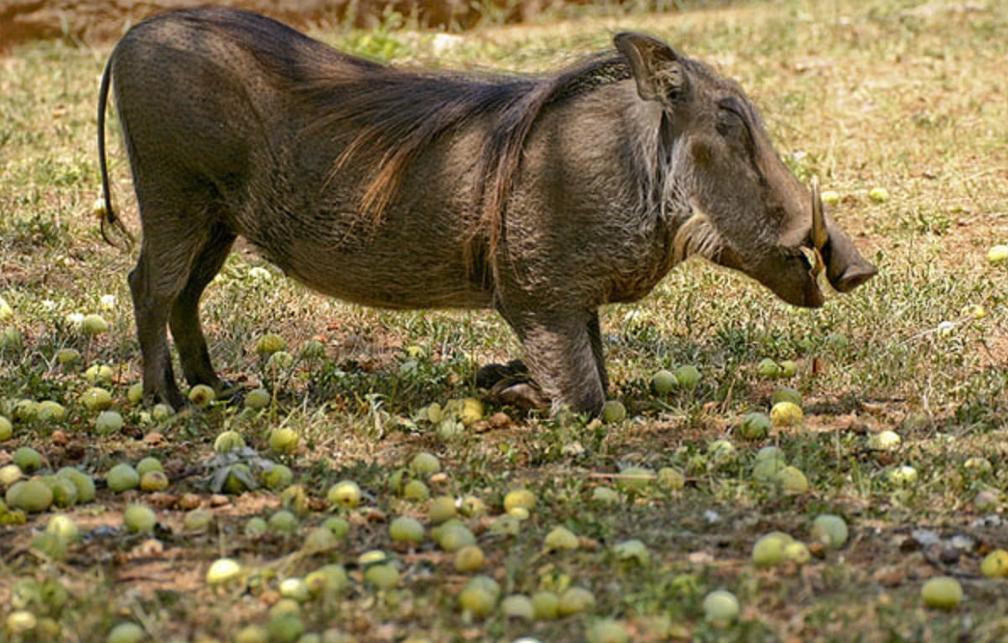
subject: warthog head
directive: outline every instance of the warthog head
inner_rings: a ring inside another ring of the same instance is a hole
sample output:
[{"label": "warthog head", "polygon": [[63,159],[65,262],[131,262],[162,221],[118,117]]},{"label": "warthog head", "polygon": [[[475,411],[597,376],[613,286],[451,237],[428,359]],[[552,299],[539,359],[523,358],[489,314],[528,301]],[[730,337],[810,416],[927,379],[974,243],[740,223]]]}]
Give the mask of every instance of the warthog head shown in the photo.
[{"label": "warthog head", "polygon": [[717,263],[738,270],[764,284],[788,304],[817,308],[825,301],[816,279],[824,269],[832,287],[846,293],[871,278],[877,269],[857,252],[850,238],[825,214],[815,181],[807,190],[783,164],[771,143],[754,106],[737,84],[722,78],[707,67],[681,55],[659,40],[638,34],[618,34],[614,42],[629,61],[641,99],[659,104],[662,111],[661,145],[667,176],[664,199],[666,207],[678,212],[682,222],[675,237],[675,250],[678,255],[701,254]]}]

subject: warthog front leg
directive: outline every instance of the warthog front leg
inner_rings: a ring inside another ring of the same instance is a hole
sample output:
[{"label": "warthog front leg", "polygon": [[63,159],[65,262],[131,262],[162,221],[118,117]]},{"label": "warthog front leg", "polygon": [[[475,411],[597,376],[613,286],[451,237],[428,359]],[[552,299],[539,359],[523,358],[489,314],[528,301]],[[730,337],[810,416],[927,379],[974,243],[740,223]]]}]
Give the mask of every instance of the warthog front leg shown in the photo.
[{"label": "warthog front leg", "polygon": [[[512,386],[524,387],[510,393],[514,396],[520,394],[539,398],[540,406],[548,402],[555,409],[564,405],[577,412],[597,413],[601,408],[605,398],[603,382],[604,367],[600,368],[601,348],[597,317],[595,311],[557,312],[501,312],[521,339],[531,382],[523,382]],[[509,391],[511,386],[501,391],[502,402]]]},{"label": "warthog front leg", "polygon": [[172,335],[179,353],[180,361],[185,378],[190,385],[203,384],[210,386],[220,395],[228,393],[230,385],[219,378],[213,368],[200,322],[198,305],[204,289],[217,274],[229,253],[236,236],[223,225],[218,225],[195,259],[186,284],[174,302],[169,320]]}]

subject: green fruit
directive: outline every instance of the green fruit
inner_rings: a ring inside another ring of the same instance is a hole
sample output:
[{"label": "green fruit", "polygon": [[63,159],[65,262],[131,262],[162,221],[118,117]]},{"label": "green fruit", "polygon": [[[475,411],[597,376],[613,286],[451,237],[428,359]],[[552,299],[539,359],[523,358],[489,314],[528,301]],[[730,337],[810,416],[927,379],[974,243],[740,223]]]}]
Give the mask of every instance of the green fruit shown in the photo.
[{"label": "green fruit", "polygon": [[777,388],[772,395],[772,404],[776,405],[777,403],[784,402],[789,402],[800,407],[802,403],[802,395],[794,388],[785,386]]},{"label": "green fruit", "polygon": [[592,501],[603,504],[613,504],[619,502],[621,497],[616,491],[609,487],[601,486],[594,489],[592,495]]},{"label": "green fruit", "polygon": [[263,484],[268,488],[274,490],[287,487],[293,482],[293,473],[289,467],[281,464],[274,464],[271,469],[263,473],[262,478]]},{"label": "green fruit", "polygon": [[23,346],[23,337],[21,333],[18,329],[11,327],[0,329],[0,352],[7,351],[15,352],[20,351]]},{"label": "green fruit", "polygon": [[365,582],[381,590],[389,590],[397,586],[399,582],[399,571],[392,565],[387,563],[383,563],[368,567],[364,574],[364,578]]},{"label": "green fruit", "polygon": [[783,463],[785,462],[783,451],[778,447],[771,444],[760,449],[755,456],[755,462],[772,461]]},{"label": "green fruit", "polygon": [[295,643],[304,633],[305,627],[300,617],[295,614],[279,614],[270,619],[268,625],[269,641],[279,643]]},{"label": "green fruit", "polygon": [[495,607],[496,599],[494,595],[483,588],[478,586],[466,586],[459,595],[459,605],[462,610],[469,613],[478,618],[482,618],[490,614]]},{"label": "green fruit", "polygon": [[342,565],[334,564],[327,564],[312,572],[306,576],[305,581],[311,593],[317,596],[331,596],[343,591],[349,584],[349,580],[346,572]]},{"label": "green fruit", "polygon": [[76,485],[70,480],[64,477],[52,476],[43,480],[50,488],[53,493],[53,504],[59,507],[68,507],[77,503],[78,499],[78,493]]},{"label": "green fruit", "polygon": [[267,629],[263,627],[255,625],[249,625],[238,631],[234,638],[234,643],[269,643],[269,633]]},{"label": "green fruit", "polygon": [[426,484],[418,480],[410,480],[403,488],[403,498],[416,502],[422,502],[428,499],[429,495],[429,490]]},{"label": "green fruit", "polygon": [[802,409],[796,404],[786,401],[775,403],[771,409],[770,416],[771,423],[775,426],[792,427],[801,425],[804,419]]},{"label": "green fruit", "polygon": [[272,398],[269,392],[263,388],[257,388],[247,393],[245,397],[244,404],[247,407],[256,410],[260,410],[266,408],[270,403]]},{"label": "green fruit", "polygon": [[639,467],[629,467],[622,470],[619,475],[618,484],[624,490],[630,492],[639,492],[645,490],[654,480],[656,476],[650,469]]},{"label": "green fruit", "polygon": [[213,448],[216,453],[223,454],[238,448],[243,448],[247,445],[242,435],[235,431],[229,430],[221,433],[216,437]]},{"label": "green fruit", "polygon": [[94,364],[86,370],[84,374],[85,380],[92,384],[103,383],[111,383],[113,373],[109,366],[102,364]]},{"label": "green fruit", "polygon": [[534,593],[531,598],[535,619],[539,620],[554,619],[558,617],[559,613],[559,596],[554,592],[546,590],[542,590]]},{"label": "green fruit", "polygon": [[537,501],[535,494],[527,489],[522,488],[513,490],[507,493],[504,498],[503,505],[506,512],[510,512],[514,508],[520,507],[530,511],[535,508]]},{"label": "green fruit", "polygon": [[152,418],[156,421],[163,421],[175,414],[174,409],[169,405],[162,403],[158,403],[152,408],[151,413]]},{"label": "green fruit", "polygon": [[808,563],[811,558],[811,554],[805,543],[798,541],[791,541],[785,545],[783,552],[785,559],[793,561],[801,565]]},{"label": "green fruit", "polygon": [[337,540],[344,540],[347,538],[349,531],[349,523],[342,518],[336,517],[329,517],[324,520],[321,526],[329,530]]},{"label": "green fruit", "polygon": [[0,321],[5,321],[11,318],[14,313],[12,308],[6,300],[0,297]]},{"label": "green fruit", "polygon": [[987,257],[989,263],[993,265],[999,265],[1008,262],[1008,245],[995,245],[988,250]]},{"label": "green fruit", "polygon": [[326,357],[326,347],[322,342],[315,340],[309,340],[302,345],[300,354],[303,359],[320,359]]},{"label": "green fruit", "polygon": [[108,332],[109,327],[107,322],[100,315],[94,314],[89,314],[84,316],[81,322],[81,329],[84,334],[92,336]]},{"label": "green fruit", "polygon": [[641,541],[637,539],[630,539],[616,543],[613,547],[613,552],[620,561],[631,561],[641,565],[646,565],[650,560],[650,554],[645,544]]},{"label": "green fruit", "polygon": [[109,489],[115,492],[121,492],[139,487],[140,477],[133,467],[125,463],[120,463],[109,470],[106,476],[106,483]]},{"label": "green fruit", "polygon": [[80,400],[88,410],[92,412],[105,410],[111,407],[113,400],[111,394],[103,388],[97,387],[93,387],[84,392]]},{"label": "green fruit", "polygon": [[152,456],[147,456],[140,460],[137,464],[135,468],[138,474],[141,476],[153,471],[164,472],[163,466],[159,460]]},{"label": "green fruit", "polygon": [[815,519],[811,530],[811,535],[812,539],[828,547],[835,549],[841,548],[846,542],[848,538],[848,528],[846,522],[839,516],[831,514],[822,514]]},{"label": "green fruit", "polygon": [[211,564],[206,573],[206,582],[211,585],[226,585],[235,581],[241,577],[242,573],[242,567],[238,561],[230,558],[218,558]]},{"label": "green fruit", "polygon": [[[248,519],[244,527],[243,532],[247,537],[254,538],[260,536],[265,533],[269,527],[265,519],[255,516]],[[295,520],[295,530],[296,528],[296,518]],[[292,513],[290,518],[293,518]]]},{"label": "green fruit", "polygon": [[626,409],[622,402],[615,400],[608,400],[603,405],[601,413],[602,420],[606,423],[615,423],[623,421],[626,417]]},{"label": "green fruit", "polygon": [[485,559],[482,549],[476,545],[468,545],[458,550],[455,555],[454,564],[456,571],[463,573],[474,573],[482,569]]},{"label": "green fruit", "polygon": [[733,622],[738,618],[740,611],[740,606],[737,598],[732,593],[725,590],[716,590],[709,593],[705,598],[703,602],[703,607],[705,620],[717,624],[727,624]]},{"label": "green fruit", "polygon": [[82,356],[78,350],[71,348],[64,348],[57,351],[56,356],[57,362],[62,365],[67,365],[75,363],[79,361]]},{"label": "green fruit", "polygon": [[457,512],[454,498],[450,496],[442,496],[431,499],[428,509],[428,519],[435,524],[440,524],[457,515]]},{"label": "green fruit", "polygon": [[956,579],[946,576],[940,576],[926,580],[921,589],[921,596],[928,607],[951,610],[957,607],[963,599],[963,591],[961,585]]},{"label": "green fruit", "polygon": [[270,432],[268,441],[270,448],[279,453],[288,454],[292,453],[296,450],[299,441],[299,437],[293,429],[287,428],[275,428]]},{"label": "green fruit", "polygon": [[80,535],[78,526],[72,518],[63,514],[56,514],[51,517],[48,522],[46,528],[46,532],[55,535],[67,543],[73,543],[79,540]]},{"label": "green fruit", "polygon": [[907,465],[901,465],[889,471],[888,478],[891,484],[900,487],[907,487],[914,486],[918,480],[918,471],[914,467]]},{"label": "green fruit", "polygon": [[405,542],[413,544],[420,544],[424,538],[424,529],[422,524],[418,521],[412,518],[406,517],[398,517],[391,522],[389,528],[389,534],[392,540],[398,542]]},{"label": "green fruit", "polygon": [[6,497],[6,504],[29,513],[37,513],[47,510],[53,502],[53,492],[43,481],[36,479],[32,479],[16,483],[7,490]]},{"label": "green fruit", "polygon": [[505,617],[531,621],[535,618],[535,612],[532,601],[526,595],[509,595],[502,600],[500,606],[501,612]]},{"label": "green fruit", "polygon": [[106,643],[139,643],[146,638],[145,632],[140,626],[130,622],[116,624],[109,633],[106,639]]},{"label": "green fruit", "polygon": [[606,618],[594,622],[586,631],[586,637],[587,643],[627,643],[630,639],[625,627],[621,621]]},{"label": "green fruit", "polygon": [[281,350],[270,355],[265,366],[266,370],[275,374],[287,371],[293,366],[294,360],[293,356],[288,352]]},{"label": "green fruit", "polygon": [[411,461],[410,466],[414,472],[420,475],[428,476],[437,473],[441,470],[441,466],[437,457],[432,454],[426,452],[422,452],[415,455]]},{"label": "green fruit", "polygon": [[353,508],[358,506],[361,500],[361,490],[355,481],[348,480],[344,480],[330,487],[327,493],[327,499],[331,504],[345,508]]},{"label": "green fruit", "polygon": [[757,366],[757,373],[760,377],[767,378],[776,378],[780,376],[781,367],[777,362],[769,358],[762,359]]},{"label": "green fruit", "polygon": [[24,473],[31,473],[41,468],[42,464],[42,460],[41,456],[36,450],[29,447],[21,447],[14,451],[12,459],[14,464],[18,466]]},{"label": "green fruit", "polygon": [[145,505],[141,504],[131,504],[125,510],[123,516],[124,523],[131,533],[149,533],[153,531],[157,521],[154,511]]},{"label": "green fruit", "polygon": [[764,414],[757,412],[745,414],[739,427],[739,433],[743,438],[752,440],[763,439],[767,437],[771,428],[771,419]]},{"label": "green fruit", "polygon": [[83,503],[91,502],[95,497],[95,485],[91,476],[77,469],[70,467],[64,467],[58,471],[56,475],[70,480],[77,487],[77,503]]},{"label": "green fruit", "polygon": [[724,439],[716,439],[708,445],[707,452],[708,456],[717,464],[722,464],[730,462],[734,460],[737,454],[736,449],[731,441]]},{"label": "green fruit", "polygon": [[691,391],[696,388],[701,378],[700,372],[694,365],[683,365],[676,369],[675,375],[679,386]]},{"label": "green fruit", "polygon": [[839,202],[840,196],[838,192],[831,190],[827,190],[820,193],[822,194],[820,196],[822,202],[826,205],[834,205]]},{"label": "green fruit", "polygon": [[772,534],[759,538],[755,543],[753,548],[751,557],[754,564],[759,567],[772,567],[777,565],[784,560],[784,549],[788,542],[776,535]]},{"label": "green fruit", "polygon": [[16,464],[11,464],[0,467],[0,486],[5,487],[10,487],[24,477],[23,471]]},{"label": "green fruit", "polygon": [[296,532],[298,528],[298,521],[294,514],[289,511],[281,509],[272,514],[269,520],[269,527],[274,531],[284,534],[290,534]]},{"label": "green fruit", "polygon": [[190,401],[198,406],[205,406],[216,400],[216,394],[213,388],[204,384],[197,384],[191,388],[188,394],[188,398]]},{"label": "green fruit", "polygon": [[684,474],[676,468],[668,467],[662,467],[657,474],[657,482],[659,486],[669,491],[678,491],[684,488],[686,481]]},{"label": "green fruit", "polygon": [[271,355],[286,348],[286,342],[283,337],[275,333],[267,333],[259,338],[256,345],[256,352],[262,355]]},{"label": "green fruit", "polygon": [[794,466],[785,466],[778,471],[776,475],[776,482],[786,494],[800,494],[808,491],[809,485],[808,481],[804,473]]},{"label": "green fruit", "polygon": [[869,438],[868,443],[869,448],[874,450],[891,451],[899,447],[901,440],[900,436],[896,433],[890,430],[887,430],[872,434]]},{"label": "green fruit", "polygon": [[7,441],[13,437],[13,426],[10,420],[0,414],[0,442]]},{"label": "green fruit", "polygon": [[291,599],[301,603],[306,602],[310,597],[310,592],[307,584],[304,579],[296,577],[285,578],[280,584],[279,592],[282,597]]},{"label": "green fruit", "polygon": [[95,428],[97,433],[101,435],[108,435],[120,432],[124,424],[121,414],[115,411],[109,410],[100,413],[95,420]]},{"label": "green fruit", "polygon": [[580,542],[577,536],[568,529],[562,526],[557,526],[547,534],[544,541],[544,545],[547,549],[554,550],[575,550],[580,546]]},{"label": "green fruit", "polygon": [[302,551],[309,555],[313,555],[330,551],[339,547],[339,539],[327,528],[323,527],[319,527],[312,530],[305,539]]},{"label": "green fruit", "polygon": [[678,384],[678,380],[674,374],[668,370],[662,369],[655,373],[651,380],[651,388],[654,393],[660,396],[668,395]]},{"label": "green fruit", "polygon": [[194,533],[203,532],[207,530],[213,521],[214,517],[212,512],[208,510],[200,508],[196,508],[191,510],[185,514],[183,525],[184,531]]},{"label": "green fruit", "polygon": [[149,492],[162,491],[169,486],[169,480],[165,473],[158,471],[150,471],[140,476],[140,489],[145,492]]},{"label": "green fruit", "polygon": [[60,404],[54,401],[46,400],[39,403],[36,412],[36,420],[43,422],[59,422],[66,418],[67,413],[65,408]]},{"label": "green fruit", "polygon": [[140,404],[143,400],[143,383],[135,383],[129,387],[127,391],[127,399],[129,403],[135,405]]},{"label": "green fruit", "polygon": [[595,595],[584,588],[579,588],[575,587],[567,590],[560,595],[560,602],[556,609],[561,617],[590,612],[595,608]]},{"label": "green fruit", "polygon": [[464,547],[476,544],[476,539],[472,532],[465,526],[461,524],[446,523],[439,531],[436,541],[441,548],[445,551],[451,553],[457,552]]},{"label": "green fruit", "polygon": [[888,201],[890,197],[888,190],[882,187],[874,187],[869,190],[868,197],[874,203],[880,204]]},{"label": "green fruit", "polygon": [[793,377],[797,374],[797,363],[792,360],[784,360],[779,363],[780,369],[779,377],[789,379]]},{"label": "green fruit", "polygon": [[1008,577],[1008,551],[1000,548],[989,553],[983,560],[981,564],[981,571],[984,576],[988,578],[1003,578]]},{"label": "green fruit", "polygon": [[13,409],[12,414],[15,420],[23,422],[33,422],[36,418],[38,404],[34,401],[29,399],[23,399],[18,401],[17,401]]}]

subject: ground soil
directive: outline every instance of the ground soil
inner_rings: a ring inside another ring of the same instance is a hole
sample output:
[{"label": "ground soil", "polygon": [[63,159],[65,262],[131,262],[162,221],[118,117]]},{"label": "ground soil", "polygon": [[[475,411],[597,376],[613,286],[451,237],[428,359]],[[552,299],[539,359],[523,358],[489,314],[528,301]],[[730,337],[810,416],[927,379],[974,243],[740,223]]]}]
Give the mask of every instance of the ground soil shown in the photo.
[{"label": "ground soil", "polygon": [[[0,0],[0,53],[25,41],[42,38],[69,38],[88,42],[114,40],[132,25],[146,17],[167,10],[209,4],[203,0]],[[366,26],[380,22],[388,11],[395,11],[426,26],[467,28],[476,23],[481,15],[478,4],[462,0],[283,0],[220,0],[212,4],[239,7],[260,12],[295,26],[330,20],[347,21]],[[550,0],[532,0],[519,3],[511,3],[514,20],[526,19],[543,9]]]}]

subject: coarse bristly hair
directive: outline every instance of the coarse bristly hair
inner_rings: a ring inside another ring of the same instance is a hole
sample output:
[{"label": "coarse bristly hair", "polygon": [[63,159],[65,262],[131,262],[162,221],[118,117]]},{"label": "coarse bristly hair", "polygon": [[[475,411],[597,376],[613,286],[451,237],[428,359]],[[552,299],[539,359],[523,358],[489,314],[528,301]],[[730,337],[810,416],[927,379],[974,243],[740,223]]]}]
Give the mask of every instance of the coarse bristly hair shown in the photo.
[{"label": "coarse bristly hair", "polygon": [[[446,71],[410,70],[381,65],[344,54],[332,62],[339,66],[328,69],[324,64],[296,81],[292,88],[305,99],[324,106],[324,116],[313,125],[313,131],[345,130],[348,124],[356,133],[334,164],[331,177],[352,158],[362,154],[377,159],[377,171],[366,187],[359,207],[377,223],[394,196],[410,164],[441,135],[480,118],[491,118],[492,127],[476,165],[473,207],[480,214],[476,228],[468,231],[469,247],[481,236],[481,254],[492,263],[501,237],[506,204],[520,166],[524,144],[538,116],[546,106],[632,76],[629,64],[619,52],[607,51],[590,56],[556,74],[537,76],[508,76]],[[470,262],[481,259],[471,256],[471,247],[466,248]]]}]

